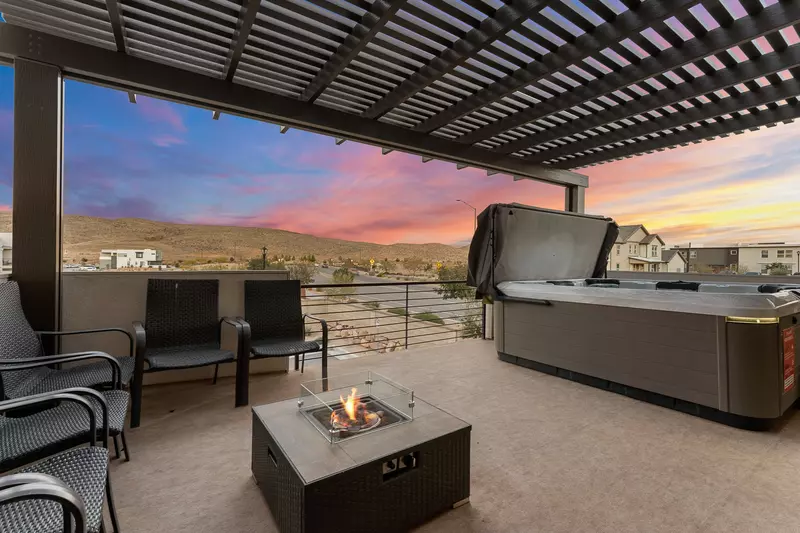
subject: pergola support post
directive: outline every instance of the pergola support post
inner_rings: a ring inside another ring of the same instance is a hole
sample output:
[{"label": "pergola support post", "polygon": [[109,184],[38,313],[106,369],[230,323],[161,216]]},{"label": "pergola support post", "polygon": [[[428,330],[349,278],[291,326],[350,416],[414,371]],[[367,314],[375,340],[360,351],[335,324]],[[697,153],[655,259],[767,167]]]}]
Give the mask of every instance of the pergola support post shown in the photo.
[{"label": "pergola support post", "polygon": [[14,261],[12,279],[19,283],[24,313],[35,330],[58,330],[60,326],[61,267],[63,144],[63,77],[59,67],[19,58],[14,62],[14,149],[13,172],[13,241]]},{"label": "pergola support post", "polygon": [[577,213],[585,213],[585,187],[577,186],[567,186],[565,189],[565,211]]}]

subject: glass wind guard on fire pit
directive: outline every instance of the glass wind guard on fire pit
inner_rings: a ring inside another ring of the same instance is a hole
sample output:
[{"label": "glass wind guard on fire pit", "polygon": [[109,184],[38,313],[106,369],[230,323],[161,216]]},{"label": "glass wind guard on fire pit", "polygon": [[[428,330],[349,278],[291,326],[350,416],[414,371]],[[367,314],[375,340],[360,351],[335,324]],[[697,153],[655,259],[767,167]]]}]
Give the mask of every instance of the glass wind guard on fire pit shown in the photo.
[{"label": "glass wind guard on fire pit", "polygon": [[333,443],[363,435],[394,425],[413,420],[414,392],[371,370],[327,378],[327,391],[322,379],[302,383],[298,407],[309,422],[328,440]]}]

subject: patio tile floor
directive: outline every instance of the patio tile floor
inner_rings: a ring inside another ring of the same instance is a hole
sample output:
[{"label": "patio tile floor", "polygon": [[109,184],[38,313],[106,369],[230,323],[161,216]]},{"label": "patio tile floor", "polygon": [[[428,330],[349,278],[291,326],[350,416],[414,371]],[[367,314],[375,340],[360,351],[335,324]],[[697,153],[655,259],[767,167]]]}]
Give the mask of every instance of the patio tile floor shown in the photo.
[{"label": "patio tile floor", "polygon": [[[800,506],[794,501],[797,469],[800,465],[800,418],[794,412],[780,429],[764,433],[746,432],[501,362],[489,341],[465,341],[454,344],[330,362],[330,375],[372,369],[415,389],[418,396],[473,424],[471,503],[443,515],[418,530],[425,533],[516,532],[784,532],[800,530]],[[114,462],[112,476],[121,524],[127,533],[162,531],[201,533],[210,532],[276,532],[273,519],[250,475],[250,408],[233,409],[233,381],[226,378],[213,387],[208,381],[146,387],[142,427],[130,431],[131,463]],[[305,375],[295,372],[251,377],[251,400],[254,405],[298,396],[300,382],[318,378],[319,365],[307,365]]]}]

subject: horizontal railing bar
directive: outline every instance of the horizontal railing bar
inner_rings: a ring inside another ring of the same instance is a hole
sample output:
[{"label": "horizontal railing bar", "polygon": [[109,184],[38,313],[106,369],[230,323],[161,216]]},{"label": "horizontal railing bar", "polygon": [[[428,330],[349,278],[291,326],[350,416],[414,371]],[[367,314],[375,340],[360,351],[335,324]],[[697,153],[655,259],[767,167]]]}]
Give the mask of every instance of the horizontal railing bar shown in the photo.
[{"label": "horizontal railing bar", "polygon": [[387,282],[365,283],[353,283],[331,284],[313,284],[301,285],[301,288],[311,289],[318,288],[337,288],[360,287],[394,286],[402,287],[407,286],[433,285],[452,284],[466,284],[466,280],[461,281],[445,280],[440,281],[429,281],[407,282]]}]

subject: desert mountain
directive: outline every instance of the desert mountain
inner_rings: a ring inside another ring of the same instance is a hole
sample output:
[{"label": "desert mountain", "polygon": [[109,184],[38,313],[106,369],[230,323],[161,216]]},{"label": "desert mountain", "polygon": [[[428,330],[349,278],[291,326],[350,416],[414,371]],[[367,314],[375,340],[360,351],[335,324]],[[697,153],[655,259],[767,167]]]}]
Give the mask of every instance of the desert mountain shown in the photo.
[{"label": "desert mountain", "polygon": [[[134,218],[110,219],[76,215],[64,215],[64,260],[77,263],[82,257],[96,263],[102,248],[119,248],[123,249],[150,248],[161,250],[165,261],[221,257],[234,257],[238,260],[261,256],[261,247],[267,246],[269,256],[278,255],[302,256],[312,254],[320,261],[342,257],[356,260],[373,258],[377,260],[415,257],[428,261],[466,261],[467,248],[434,243],[426,244],[408,244],[402,243],[389,245],[325,238],[275,229],[246,227],[176,224]],[[0,213],[0,232],[11,232],[11,212]]]}]

